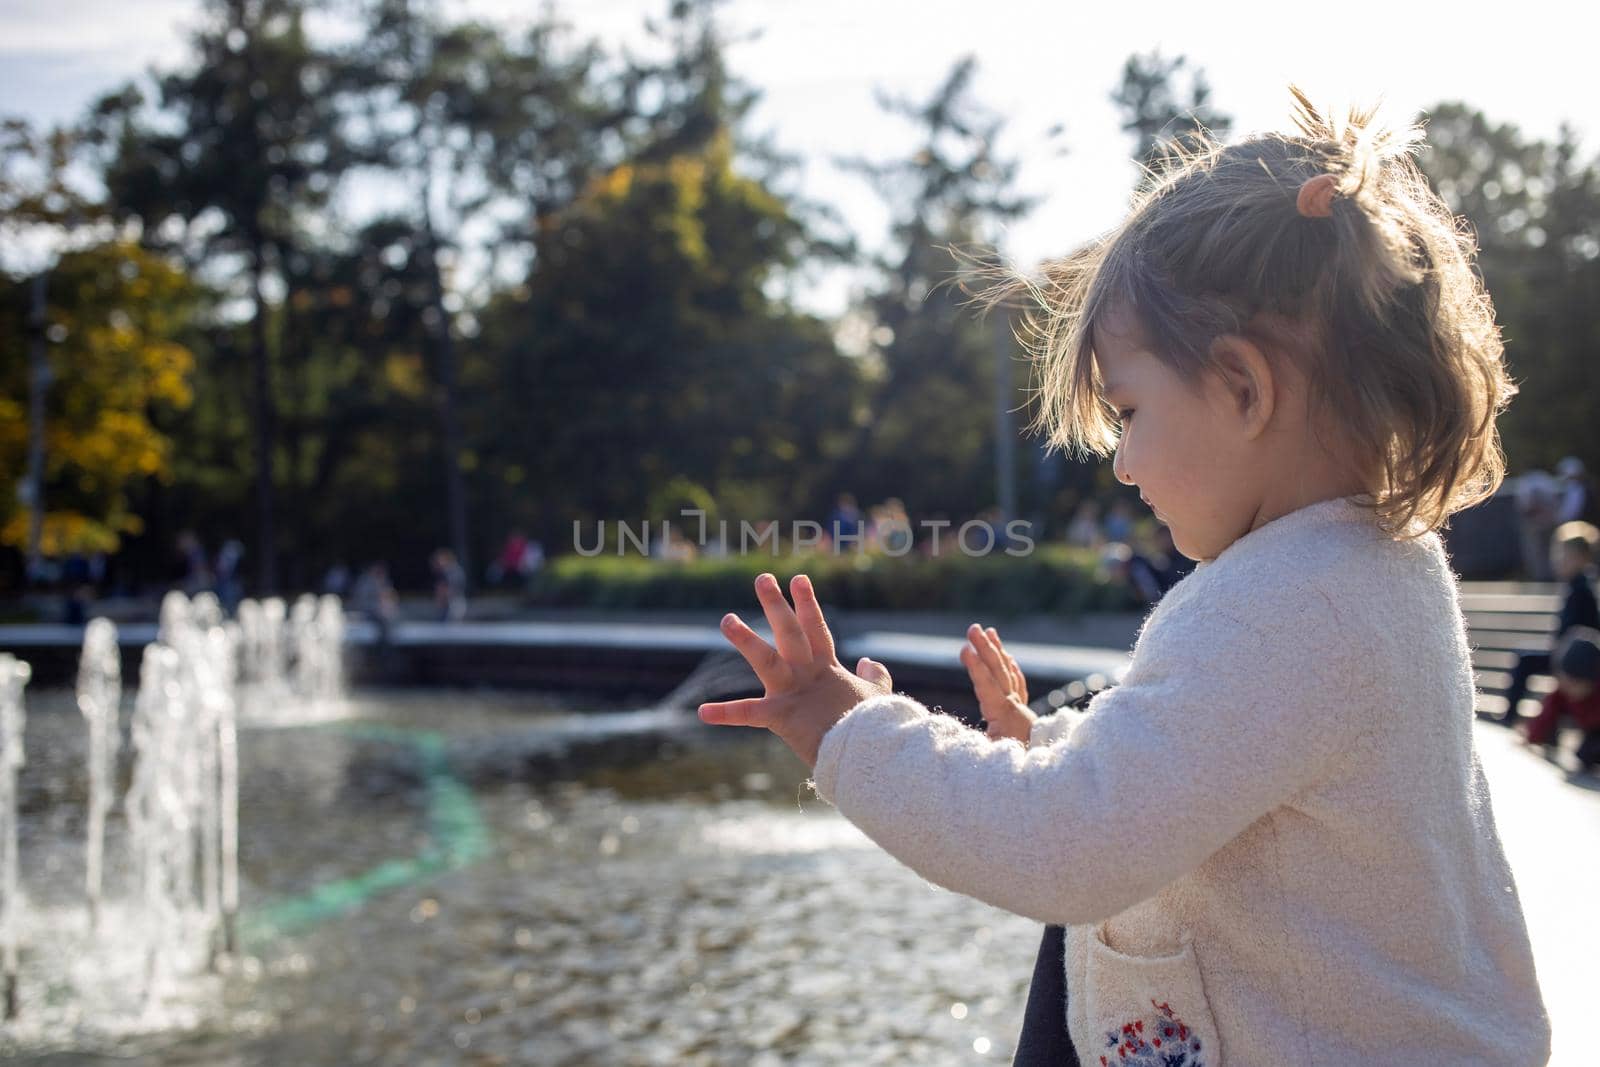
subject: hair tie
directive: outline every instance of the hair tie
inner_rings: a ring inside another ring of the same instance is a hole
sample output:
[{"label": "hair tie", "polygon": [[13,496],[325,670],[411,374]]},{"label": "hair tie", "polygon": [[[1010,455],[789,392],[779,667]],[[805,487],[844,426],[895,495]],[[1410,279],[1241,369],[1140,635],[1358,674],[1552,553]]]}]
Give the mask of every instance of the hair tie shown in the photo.
[{"label": "hair tie", "polygon": [[1332,202],[1337,190],[1337,180],[1334,175],[1323,173],[1306,180],[1299,189],[1296,205],[1298,213],[1303,217],[1314,218],[1324,218],[1331,217]]}]

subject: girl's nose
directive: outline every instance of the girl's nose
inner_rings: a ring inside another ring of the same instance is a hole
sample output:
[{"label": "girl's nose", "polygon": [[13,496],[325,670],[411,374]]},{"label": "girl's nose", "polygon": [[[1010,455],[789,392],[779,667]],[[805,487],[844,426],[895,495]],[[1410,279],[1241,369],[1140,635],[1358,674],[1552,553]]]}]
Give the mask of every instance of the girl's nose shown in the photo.
[{"label": "girl's nose", "polygon": [[1127,474],[1123,461],[1123,451],[1122,442],[1120,438],[1113,459],[1113,472],[1116,479],[1126,485],[1133,485],[1133,480]]}]

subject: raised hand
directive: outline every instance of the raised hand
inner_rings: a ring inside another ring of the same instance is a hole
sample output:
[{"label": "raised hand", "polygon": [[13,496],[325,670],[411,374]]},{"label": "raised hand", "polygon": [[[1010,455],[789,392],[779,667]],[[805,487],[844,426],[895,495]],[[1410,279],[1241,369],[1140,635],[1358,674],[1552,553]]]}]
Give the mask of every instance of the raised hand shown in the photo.
[{"label": "raised hand", "polygon": [[1014,738],[1027,745],[1036,716],[1028,706],[1028,695],[1025,678],[1015,659],[1004,648],[997,631],[992,627],[985,629],[974,623],[967,632],[967,642],[959,655],[972,680],[986,726],[986,733],[991,739]]},{"label": "raised hand", "polygon": [[838,661],[834,644],[808,576],[796,575],[789,586],[795,605],[791,607],[774,575],[764,572],[755,580],[755,590],[772,631],[776,649],[761,638],[733,612],[722,618],[722,633],[748,662],[767,691],[763,697],[703,704],[698,708],[701,719],[710,724],[763,727],[778,735],[810,767],[814,767],[822,739],[829,728],[862,699],[892,691],[892,680],[885,666],[862,657],[854,675]]}]

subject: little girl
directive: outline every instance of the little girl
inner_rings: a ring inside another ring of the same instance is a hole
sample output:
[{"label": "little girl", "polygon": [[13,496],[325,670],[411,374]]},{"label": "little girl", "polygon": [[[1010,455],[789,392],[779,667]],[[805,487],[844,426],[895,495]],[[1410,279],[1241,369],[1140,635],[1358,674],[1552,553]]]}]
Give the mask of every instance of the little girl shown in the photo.
[{"label": "little girl", "polygon": [[755,582],[775,648],[730,613],[722,629],[763,680],[765,697],[701,706],[705,722],[771,728],[812,768],[816,792],[926,880],[1064,930],[1065,1027],[1084,1066],[1327,1067],[1386,1064],[1545,1064],[1551,1040],[1516,886],[1499,841],[1473,739],[1474,681],[1456,580],[1437,530],[1457,511],[1491,495],[1504,475],[1494,420],[1512,394],[1491,305],[1472,268],[1473,244],[1409,158],[1421,131],[1382,132],[1367,111],[1326,119],[1293,87],[1298,133],[1203,146],[1177,160],[1114,231],[1032,280],[1005,281],[983,294],[991,304],[1023,293],[1038,302],[1030,323],[1041,370],[1040,423],[1058,448],[1113,456],[1116,478],[1138,488],[1195,566],[1144,619],[1125,678],[1086,707],[1037,718],[1025,706],[1025,682],[993,632],[972,628],[963,658],[976,683],[990,737],[896,692],[881,663],[842,668],[808,578],[795,577],[791,605],[770,573]]}]

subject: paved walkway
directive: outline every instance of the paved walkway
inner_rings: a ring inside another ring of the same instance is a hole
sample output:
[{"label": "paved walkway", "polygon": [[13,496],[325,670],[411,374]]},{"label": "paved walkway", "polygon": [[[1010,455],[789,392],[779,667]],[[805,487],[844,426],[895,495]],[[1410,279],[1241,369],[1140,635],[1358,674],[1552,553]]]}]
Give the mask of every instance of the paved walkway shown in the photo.
[{"label": "paved walkway", "polygon": [[1543,994],[1554,1028],[1553,1067],[1587,1067],[1598,1060],[1593,1032],[1597,985],[1594,975],[1600,960],[1600,923],[1596,923],[1596,902],[1600,884],[1600,780],[1573,775],[1572,736],[1553,762],[1518,743],[1515,731],[1481,720],[1475,727],[1477,746],[1489,785],[1497,826],[1512,869],[1527,919]]}]

